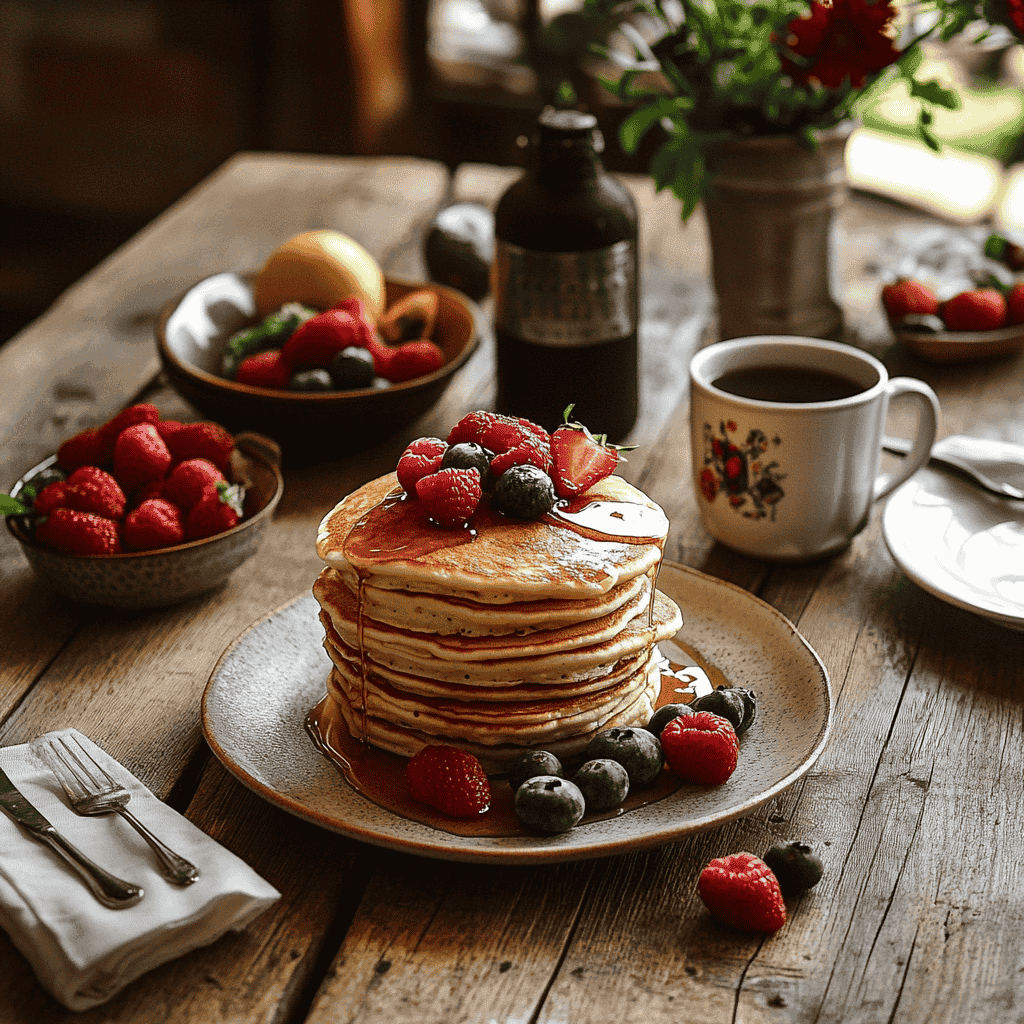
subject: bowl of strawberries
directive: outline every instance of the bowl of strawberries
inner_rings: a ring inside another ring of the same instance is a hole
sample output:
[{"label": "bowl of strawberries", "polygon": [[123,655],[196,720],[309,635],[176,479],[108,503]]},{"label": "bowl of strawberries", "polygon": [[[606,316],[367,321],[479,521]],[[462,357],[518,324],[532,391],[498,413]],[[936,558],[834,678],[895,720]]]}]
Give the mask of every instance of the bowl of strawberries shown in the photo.
[{"label": "bowl of strawberries", "polygon": [[89,428],[67,439],[55,453],[26,472],[0,500],[8,526],[34,571],[62,595],[81,602],[130,609],[163,607],[186,600],[222,584],[234,570],[254,555],[283,492],[279,447],[270,439],[254,433],[231,434],[221,425],[211,421],[188,423],[160,419],[158,410],[147,402],[131,406],[98,428]]}]

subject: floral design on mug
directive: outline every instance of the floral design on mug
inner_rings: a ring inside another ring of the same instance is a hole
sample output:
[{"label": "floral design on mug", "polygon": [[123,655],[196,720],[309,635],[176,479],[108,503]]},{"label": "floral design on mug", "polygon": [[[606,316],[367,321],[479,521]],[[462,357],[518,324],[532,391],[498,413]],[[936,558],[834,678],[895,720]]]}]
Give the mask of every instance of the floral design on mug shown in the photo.
[{"label": "floral design on mug", "polygon": [[702,495],[710,504],[722,491],[730,506],[746,518],[775,520],[777,504],[786,496],[780,482],[786,477],[776,460],[769,460],[766,454],[770,447],[781,446],[781,438],[775,436],[770,442],[763,430],[751,429],[742,444],[729,437],[739,429],[734,420],[720,422],[717,435],[709,423],[704,423],[704,467],[699,482]]}]

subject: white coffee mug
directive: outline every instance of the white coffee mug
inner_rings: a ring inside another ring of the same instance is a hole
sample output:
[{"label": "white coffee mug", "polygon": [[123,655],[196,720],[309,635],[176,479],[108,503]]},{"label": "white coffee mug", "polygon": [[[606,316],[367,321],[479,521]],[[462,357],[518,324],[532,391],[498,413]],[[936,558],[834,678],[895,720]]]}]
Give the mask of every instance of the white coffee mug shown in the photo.
[{"label": "white coffee mug", "polygon": [[[903,377],[890,379],[881,361],[850,345],[803,337],[767,336],[735,339],[711,345],[695,354],[690,366],[693,479],[703,524],[715,539],[742,553],[771,560],[803,560],[841,551],[866,524],[872,503],[890,492],[926,463],[938,429],[939,405],[933,390],[922,381]],[[891,472],[880,473],[883,437],[889,403],[894,399],[915,401],[920,411],[912,449]]]}]

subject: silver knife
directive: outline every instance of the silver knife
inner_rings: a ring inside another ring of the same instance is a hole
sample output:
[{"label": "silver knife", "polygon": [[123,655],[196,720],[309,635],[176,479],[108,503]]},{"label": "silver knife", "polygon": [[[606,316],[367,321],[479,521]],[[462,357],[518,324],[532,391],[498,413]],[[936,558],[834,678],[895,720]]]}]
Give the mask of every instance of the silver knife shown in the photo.
[{"label": "silver knife", "polygon": [[0,768],[0,808],[34,837],[49,846],[70,866],[80,875],[99,902],[113,910],[134,906],[144,896],[144,890],[139,886],[111,875],[88,858],[59,833],[45,817],[33,806],[15,786]]}]

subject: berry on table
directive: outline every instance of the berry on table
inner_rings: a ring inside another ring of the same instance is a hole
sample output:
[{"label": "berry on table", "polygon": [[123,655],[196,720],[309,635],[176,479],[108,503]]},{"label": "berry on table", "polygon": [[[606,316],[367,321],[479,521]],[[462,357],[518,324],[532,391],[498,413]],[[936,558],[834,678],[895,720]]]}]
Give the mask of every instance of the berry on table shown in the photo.
[{"label": "berry on table", "polygon": [[528,779],[515,791],[514,810],[519,822],[536,831],[553,835],[567,832],[578,823],[585,811],[585,799],[579,788],[571,781],[557,777],[544,775]]},{"label": "berry on table", "polygon": [[543,776],[564,777],[563,767],[556,755],[544,750],[529,750],[522,753],[512,765],[508,773],[508,782],[514,794],[522,784],[532,777]]},{"label": "berry on table", "polygon": [[610,810],[620,805],[628,794],[630,786],[628,773],[622,765],[610,759],[593,759],[585,762],[572,777],[572,781],[583,794],[587,811],[598,812]]},{"label": "berry on table", "polygon": [[118,524],[112,520],[90,513],[60,507],[53,510],[48,517],[40,522],[36,528],[35,539],[59,552],[74,555],[106,555],[120,553],[121,547]]},{"label": "berry on table", "polygon": [[730,926],[745,931],[759,931],[773,933],[779,930],[786,921],[786,909],[778,881],[769,866],[752,854],[745,851],[712,860],[704,869],[699,877],[698,890],[703,903],[717,919]]},{"label": "berry on table", "polygon": [[661,742],[666,762],[673,771],[686,781],[707,785],[717,785],[725,782],[734,773],[738,760],[739,742],[732,724],[727,719],[709,712],[697,712],[691,715],[674,718],[666,725],[661,734]]},{"label": "berry on table", "polygon": [[554,507],[556,500],[554,486],[549,475],[541,469],[528,463],[513,466],[501,475],[493,487],[493,501],[497,510],[507,516],[524,519],[538,519]]},{"label": "berry on table", "polygon": [[661,743],[648,730],[637,727],[613,727],[602,731],[592,738],[582,753],[584,760],[609,759],[618,762],[627,772],[631,790],[643,789],[653,785],[660,775],[664,761]]},{"label": "berry on table", "polygon": [[490,784],[479,760],[471,754],[456,747],[444,745],[427,745],[411,758],[405,769],[405,778],[412,798],[433,807],[448,816],[458,818],[471,818],[483,813],[489,808],[491,800]]},{"label": "berry on table", "polygon": [[413,498],[417,496],[416,485],[421,478],[436,472],[441,468],[442,459],[447,447],[446,442],[434,437],[422,437],[410,443],[405,450],[399,460],[396,469],[398,481],[408,495]]},{"label": "berry on table", "polygon": [[773,845],[762,858],[775,875],[784,895],[796,894],[813,887],[821,878],[823,874],[822,862],[809,845],[797,842]]},{"label": "berry on table", "polygon": [[457,528],[465,525],[476,510],[482,497],[482,490],[479,475],[475,470],[459,469],[441,469],[418,480],[416,484],[416,496],[424,505],[428,515],[437,525],[446,528]]}]

